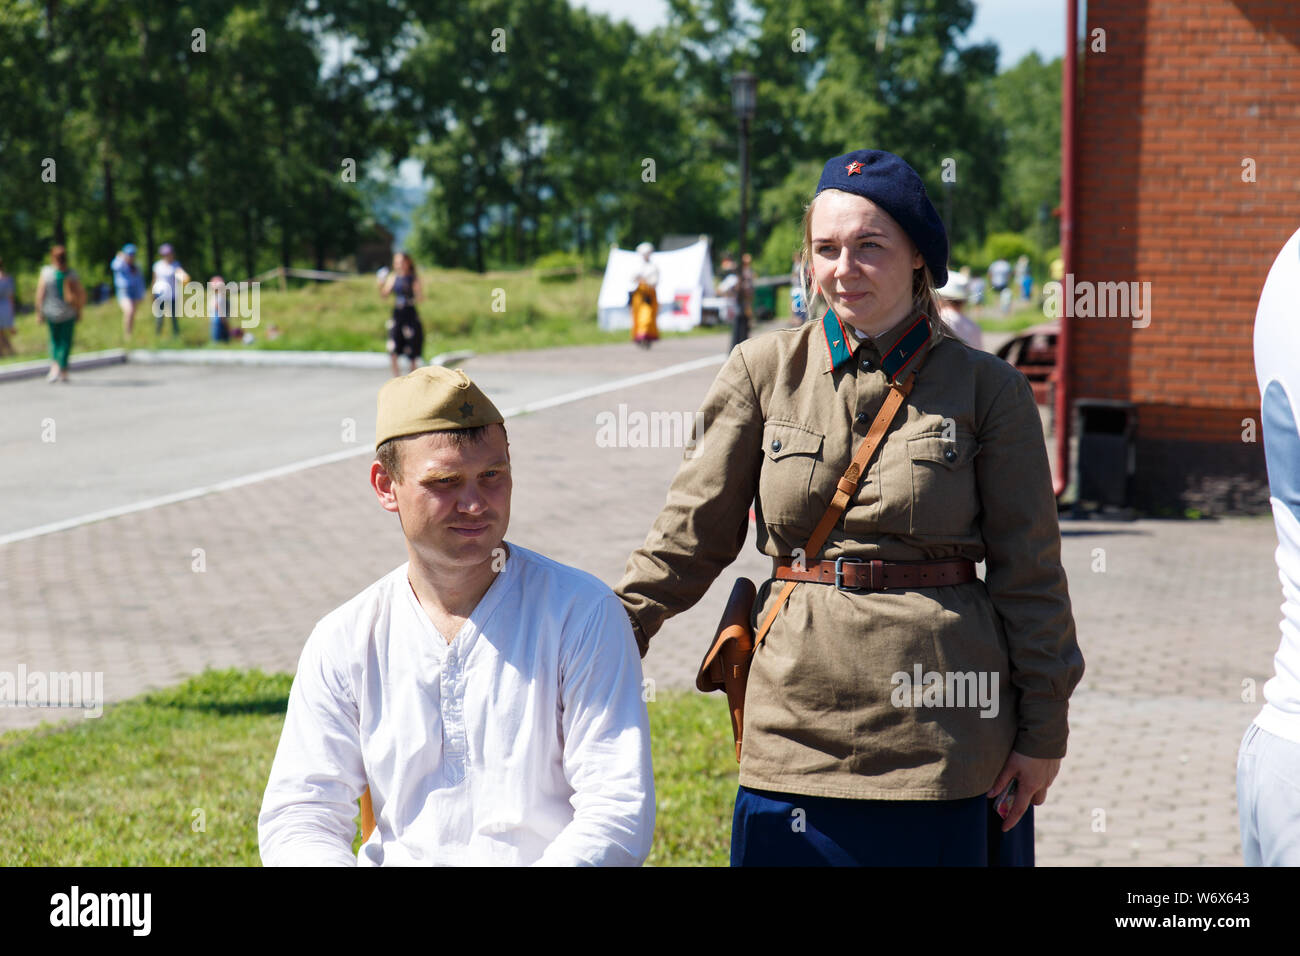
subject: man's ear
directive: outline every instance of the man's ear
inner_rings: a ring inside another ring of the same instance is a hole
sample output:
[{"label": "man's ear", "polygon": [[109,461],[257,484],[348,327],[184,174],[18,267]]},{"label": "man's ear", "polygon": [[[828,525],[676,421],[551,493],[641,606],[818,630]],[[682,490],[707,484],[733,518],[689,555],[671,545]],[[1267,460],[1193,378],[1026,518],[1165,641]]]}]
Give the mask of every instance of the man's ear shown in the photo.
[{"label": "man's ear", "polygon": [[370,474],[370,483],[376,494],[381,507],[390,512],[397,513],[398,509],[393,480],[381,463],[377,460],[372,463]]}]

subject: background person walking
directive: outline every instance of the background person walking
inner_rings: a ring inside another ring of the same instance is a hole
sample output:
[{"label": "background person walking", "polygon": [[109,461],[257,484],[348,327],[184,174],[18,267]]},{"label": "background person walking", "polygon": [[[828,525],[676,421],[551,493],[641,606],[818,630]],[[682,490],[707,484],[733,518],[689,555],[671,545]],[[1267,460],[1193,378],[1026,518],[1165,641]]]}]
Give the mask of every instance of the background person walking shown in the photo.
[{"label": "background person walking", "polygon": [[982,328],[965,314],[963,309],[969,294],[967,281],[961,273],[950,273],[948,282],[937,291],[941,302],[940,318],[956,336],[973,348],[983,349]]},{"label": "background person walking", "polygon": [[35,301],[38,320],[46,323],[49,328],[52,364],[47,381],[68,381],[67,369],[76,322],[85,303],[85,292],[76,272],[68,269],[66,248],[57,244],[50,251],[51,264],[42,268],[35,293]]},{"label": "background person walking", "polygon": [[171,315],[173,337],[179,337],[178,312],[180,305],[180,288],[189,278],[176,258],[172,244],[164,243],[159,249],[160,258],[154,263],[152,269],[153,277],[152,292],[154,297],[153,310],[156,319],[155,334],[161,334],[165,315]]},{"label": "background person walking", "polygon": [[208,290],[207,303],[210,322],[210,338],[213,343],[225,343],[230,341],[231,337],[228,321],[228,291],[223,278],[219,275],[213,275],[208,281]]},{"label": "background person walking", "polygon": [[10,340],[10,335],[15,323],[14,279],[6,274],[3,267],[3,260],[0,260],[0,357],[15,355],[16,351]]},{"label": "background person walking", "polygon": [[801,256],[796,252],[793,257],[791,280],[790,302],[792,316],[790,325],[797,328],[805,323],[808,317],[805,296],[805,283],[803,275]]},{"label": "background person walking", "polygon": [[1012,272],[1012,266],[1005,259],[999,258],[992,263],[988,269],[989,282],[994,292],[998,293],[998,298],[1003,314],[1009,313],[1011,304],[1011,293],[1009,284]]},{"label": "background person walking", "polygon": [[410,361],[410,371],[414,371],[421,363],[424,341],[424,331],[415,305],[422,297],[422,289],[414,263],[409,254],[402,252],[394,256],[392,269],[385,278],[381,290],[381,296],[394,295],[394,310],[387,324],[387,350],[390,356],[393,377],[400,376],[398,356],[405,356]]},{"label": "background person walking", "polygon": [[659,279],[659,270],[650,258],[655,249],[650,242],[642,242],[636,249],[642,260],[638,265],[629,299],[632,316],[632,338],[639,347],[649,349],[653,341],[659,338],[657,327],[658,302],[656,289]]},{"label": "background person walking", "polygon": [[126,243],[109,265],[113,276],[116,297],[123,314],[123,328],[124,338],[129,341],[133,333],[134,319],[138,306],[144,295],[144,279],[136,260],[137,247],[132,243]]}]

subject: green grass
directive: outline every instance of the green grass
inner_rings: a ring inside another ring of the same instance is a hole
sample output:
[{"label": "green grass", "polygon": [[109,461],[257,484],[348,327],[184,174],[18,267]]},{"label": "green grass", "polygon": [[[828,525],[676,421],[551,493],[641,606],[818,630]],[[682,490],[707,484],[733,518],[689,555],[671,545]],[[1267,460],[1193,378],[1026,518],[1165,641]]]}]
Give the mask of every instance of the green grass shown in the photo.
[{"label": "green grass", "polygon": [[[29,865],[92,866],[259,866],[256,819],[282,725],[292,676],[230,670],[207,672],[176,687],[108,707],[102,717],[0,734],[0,866]],[[662,692],[649,704],[658,806],[652,865],[726,865],[737,776],[724,697]]]},{"label": "green grass", "polygon": [[[425,297],[418,308],[425,331],[425,358],[444,352],[467,349],[480,353],[628,341],[628,332],[601,332],[596,323],[596,300],[602,275],[594,270],[573,281],[543,281],[530,271],[481,274],[459,270],[421,269]],[[140,304],[131,340],[124,338],[120,310],[115,300],[86,307],[75,333],[74,354],[122,347],[145,348],[266,349],[304,351],[385,351],[385,324],[391,312],[391,300],[380,300],[373,277],[364,276],[337,282],[290,281],[283,292],[277,279],[263,283],[260,289],[260,324],[252,330],[254,345],[219,345],[209,342],[209,321],[204,317],[181,317],[181,338],[173,339],[167,322],[162,335],[156,335],[148,298]],[[1037,305],[1022,306],[1018,300],[1011,315],[1003,317],[995,304],[967,311],[986,332],[1017,332],[1046,320]],[[30,312],[17,318],[13,341],[19,354],[0,363],[48,358],[48,333]],[[782,286],[774,297],[777,328],[789,320],[789,289]],[[725,335],[726,329],[700,327],[688,333],[662,333],[666,338],[679,334]],[[35,289],[20,277],[20,294],[30,303]]]},{"label": "green grass", "polygon": [[1003,332],[1018,333],[1029,327],[1051,321],[1044,313],[1041,306],[1033,302],[1026,304],[1020,299],[1016,299],[1009,315],[1003,316],[997,304],[974,307],[967,307],[966,312],[985,332]]},{"label": "green grass", "polygon": [[[596,306],[601,274],[593,271],[574,281],[542,281],[530,271],[481,275],[469,271],[428,269],[420,271],[425,296],[418,309],[425,331],[425,358],[447,351],[469,349],[478,353],[628,341],[628,331],[604,332],[597,327]],[[373,277],[366,276],[335,282],[290,281],[284,292],[275,278],[260,286],[260,325],[251,329],[257,349],[385,352],[385,324],[391,313],[393,299],[381,300]],[[120,309],[115,300],[87,306],[75,332],[74,353],[116,348],[249,348],[241,345],[225,346],[210,343],[207,317],[180,317],[181,338],[172,339],[168,320],[161,336],[156,335],[147,296],[136,313],[134,331],[129,343],[124,336]],[[48,333],[30,312],[17,318],[14,343],[20,355],[3,361],[29,361],[48,357]],[[21,290],[24,302],[31,302],[35,290],[25,284]],[[712,328],[686,334],[717,333]],[[274,325],[279,334],[273,339],[269,334]]]},{"label": "green grass", "polygon": [[738,770],[725,695],[718,693],[707,695],[694,692],[662,692],[648,705],[656,790],[656,825],[654,842],[647,864],[658,866],[704,865],[725,867],[729,861],[731,825],[737,787]]}]

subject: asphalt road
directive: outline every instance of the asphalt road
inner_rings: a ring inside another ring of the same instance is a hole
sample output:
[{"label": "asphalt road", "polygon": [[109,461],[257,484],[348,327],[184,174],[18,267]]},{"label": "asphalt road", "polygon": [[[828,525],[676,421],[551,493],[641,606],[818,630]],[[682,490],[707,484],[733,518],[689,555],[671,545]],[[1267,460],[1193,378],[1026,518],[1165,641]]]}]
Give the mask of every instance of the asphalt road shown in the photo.
[{"label": "asphalt road", "polygon": [[[52,385],[39,378],[0,383],[5,411],[0,426],[0,539],[78,517],[139,505],[309,461],[357,453],[373,447],[376,393],[388,377],[387,371],[344,368],[270,368],[121,364],[75,373],[67,384]],[[469,360],[472,376],[504,413],[656,371],[677,358],[687,361],[723,355],[728,341],[718,338],[670,341],[648,354],[624,345],[563,349],[503,356],[485,356]]]}]

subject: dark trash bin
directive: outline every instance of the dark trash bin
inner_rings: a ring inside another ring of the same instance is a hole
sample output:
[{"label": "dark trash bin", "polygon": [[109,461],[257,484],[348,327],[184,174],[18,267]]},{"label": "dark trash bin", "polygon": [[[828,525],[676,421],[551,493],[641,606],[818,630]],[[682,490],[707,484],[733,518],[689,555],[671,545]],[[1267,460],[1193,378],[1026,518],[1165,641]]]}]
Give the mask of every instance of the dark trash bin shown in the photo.
[{"label": "dark trash bin", "polygon": [[1135,472],[1135,439],[1137,419],[1136,404],[1126,401],[1097,399],[1077,399],[1073,404],[1073,432],[1077,442],[1073,460],[1077,493],[1074,508],[1077,513],[1086,507],[1132,510],[1133,506],[1133,480]]}]

